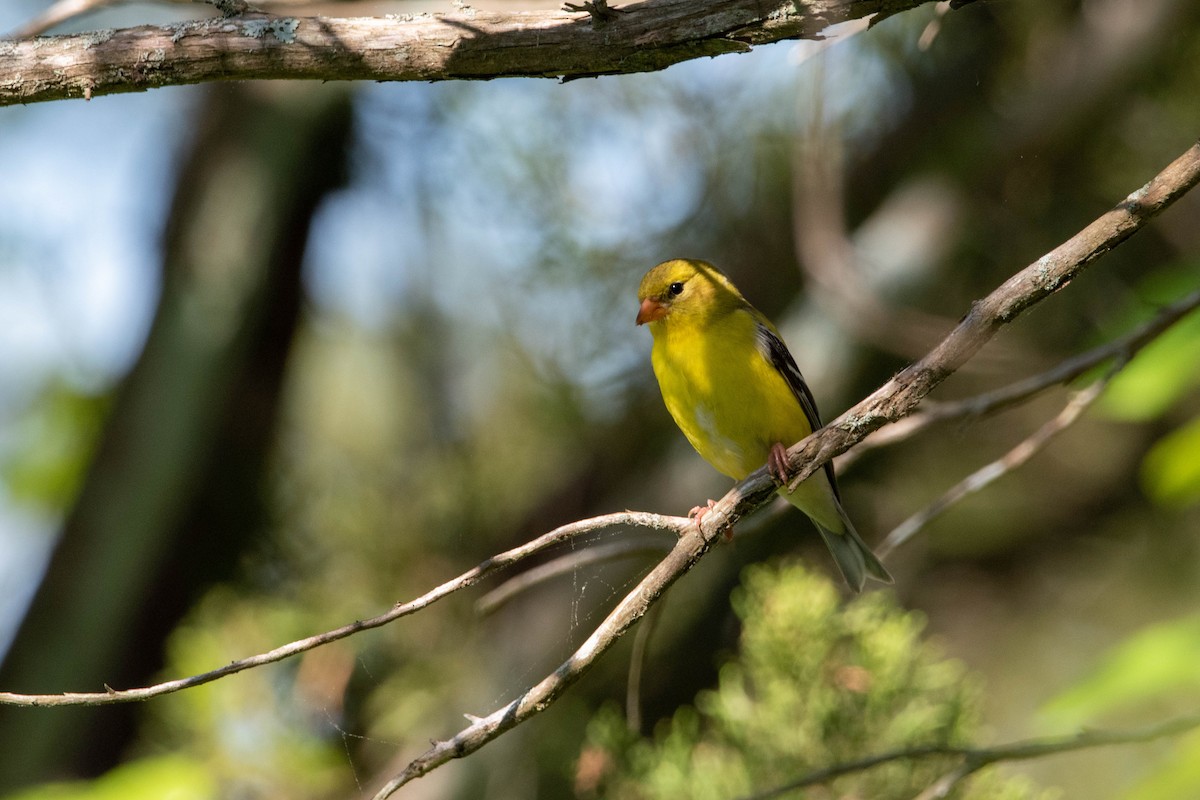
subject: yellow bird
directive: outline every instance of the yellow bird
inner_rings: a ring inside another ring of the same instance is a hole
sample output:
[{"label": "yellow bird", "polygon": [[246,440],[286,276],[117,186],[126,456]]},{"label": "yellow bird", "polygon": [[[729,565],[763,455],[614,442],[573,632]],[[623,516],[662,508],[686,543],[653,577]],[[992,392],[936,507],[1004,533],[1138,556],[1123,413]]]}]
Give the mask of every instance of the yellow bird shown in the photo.
[{"label": "yellow bird", "polygon": [[[659,264],[645,275],[639,287],[637,325],[647,324],[653,336],[652,364],[667,409],[693,447],[717,470],[739,481],[765,464],[780,483],[786,479],[786,448],[822,426],[814,400],[794,360],[772,323],[746,300],[728,278],[715,267],[703,261],[678,259]],[[891,576],[854,529],[842,506],[831,462],[789,494],[784,486],[778,492],[814,522],[849,586],[860,592],[867,575],[891,584]],[[699,520],[709,508],[697,507],[690,513]]]}]

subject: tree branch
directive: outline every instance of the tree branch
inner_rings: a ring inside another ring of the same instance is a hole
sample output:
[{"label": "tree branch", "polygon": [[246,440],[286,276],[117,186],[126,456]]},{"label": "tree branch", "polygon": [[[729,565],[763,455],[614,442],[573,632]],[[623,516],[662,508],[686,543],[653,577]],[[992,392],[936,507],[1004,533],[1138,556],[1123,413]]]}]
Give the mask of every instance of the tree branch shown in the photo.
[{"label": "tree branch", "polygon": [[[910,412],[924,396],[981,348],[998,329],[1061,288],[1103,254],[1125,240],[1200,181],[1200,141],[1150,181],[1062,245],[1006,281],[984,299],[976,302],[961,323],[934,349],[842,416],[789,449],[789,463],[795,472],[792,487],[877,428]],[[373,800],[384,800],[407,783],[454,759],[469,755],[513,727],[550,706],[657,601],[668,588],[702,558],[716,540],[743,518],[769,502],[777,488],[764,466],[733,487],[699,522],[684,533],[670,553],[624,598],[568,660],[519,697],[485,717],[472,719],[469,725],[449,739],[437,742],[379,789]]]},{"label": "tree branch", "polygon": [[880,765],[897,761],[941,757],[956,757],[962,761],[922,794],[920,798],[942,797],[954,784],[985,767],[999,762],[1025,760],[1098,747],[1144,743],[1185,733],[1200,727],[1200,714],[1192,714],[1141,728],[1124,731],[1083,730],[1075,734],[1026,740],[988,748],[976,748],[948,745],[930,745],[897,750],[813,771],[788,784],[746,797],[740,800],[769,800],[803,788],[825,784],[840,777],[868,770]]},{"label": "tree branch", "polygon": [[1045,371],[992,391],[959,400],[922,404],[922,409],[895,423],[872,434],[838,460],[839,468],[845,468],[868,450],[893,444],[907,439],[935,423],[967,417],[977,417],[1022,403],[1050,388],[1071,381],[1097,366],[1115,357],[1131,357],[1169,328],[1200,306],[1200,290],[1165,307],[1150,321],[1121,337],[1064,360]]},{"label": "tree branch", "polygon": [[453,593],[476,584],[487,575],[567,540],[599,530],[620,526],[632,526],[679,532],[694,527],[691,519],[646,513],[626,511],[574,522],[555,529],[527,543],[489,558],[470,570],[407,603],[399,603],[383,614],[348,624],[336,629],[283,645],[268,652],[242,659],[205,673],[141,688],[100,692],[69,692],[47,695],[0,692],[0,704],[30,706],[101,705],[145,700],[208,683],[244,670],[276,662],[368,629],[379,627],[427,607]]},{"label": "tree branch", "polygon": [[[984,346],[999,329],[1079,276],[1089,265],[1138,231],[1149,221],[1200,181],[1200,142],[1196,143],[1145,185],[1134,192],[1067,241],[1016,274],[982,300],[975,301],[960,323],[926,356],[902,370],[885,385],[832,422],[821,431],[788,449],[789,465],[794,472],[788,488],[793,489],[831,458],[852,447],[873,431],[910,413],[920,400]],[[763,468],[744,481],[748,489],[760,489],[771,480]]]},{"label": "tree branch", "polygon": [[1118,365],[1104,377],[1074,395],[1057,415],[1003,456],[979,469],[959,482],[930,504],[904,521],[891,532],[877,549],[879,557],[885,557],[910,538],[933,519],[966,497],[982,489],[1003,475],[1017,468],[1046,446],[1053,437],[1073,424],[1099,396],[1123,363]]},{"label": "tree branch", "polygon": [[850,19],[889,15],[920,6],[929,0],[648,0],[622,7],[610,22],[565,11],[493,12],[463,6],[451,13],[390,15],[382,18],[295,17],[253,13],[227,18],[0,42],[0,105],[77,98],[220,80],[279,79],[425,81],[513,76],[572,78],[659,70],[683,60],[749,50],[754,45],[788,39],[819,38],[826,27]]},{"label": "tree branch", "polygon": [[948,508],[1021,465],[1047,445],[1052,438],[1071,425],[1098,399],[1109,382],[1140,349],[1200,305],[1200,292],[1195,292],[1161,311],[1153,320],[1125,336],[1061,363],[1050,370],[994,392],[937,408],[926,417],[926,423],[952,415],[978,414],[1024,400],[1048,386],[1066,381],[1109,359],[1117,359],[1107,374],[1073,396],[1056,417],[1049,421],[1003,456],[976,471],[958,483],[933,502],[898,525],[884,540],[877,550],[879,557],[885,557]]}]

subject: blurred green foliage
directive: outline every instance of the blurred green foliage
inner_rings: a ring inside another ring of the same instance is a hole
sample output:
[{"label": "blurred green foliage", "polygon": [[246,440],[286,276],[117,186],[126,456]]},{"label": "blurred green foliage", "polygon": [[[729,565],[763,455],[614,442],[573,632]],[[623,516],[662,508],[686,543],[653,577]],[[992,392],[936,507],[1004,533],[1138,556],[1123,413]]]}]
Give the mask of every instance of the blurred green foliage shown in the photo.
[{"label": "blurred green foliage", "polygon": [[[1091,672],[1074,685],[1049,700],[1041,710],[1041,720],[1046,729],[1061,730],[1112,725],[1114,720],[1133,719],[1158,721],[1195,713],[1200,709],[1200,672],[1195,668],[1200,661],[1200,616],[1191,615],[1149,626],[1127,637],[1100,659]],[[1174,741],[1165,742],[1154,757],[1146,759],[1145,774],[1119,795],[1124,800],[1172,800],[1200,795],[1200,735],[1194,731]]]},{"label": "blurred green foliage", "polygon": [[[581,795],[615,798],[682,798],[724,800],[777,789],[813,771],[883,753],[924,746],[967,745],[977,733],[981,684],[960,662],[949,658],[923,639],[924,622],[919,614],[898,609],[891,592],[874,592],[844,605],[830,580],[795,563],[749,567],[733,602],[742,626],[737,655],[722,667],[717,688],[705,691],[658,726],[652,739],[632,736],[618,714],[609,710],[592,721],[585,758],[592,771]],[[954,765],[953,758],[902,758],[828,782],[830,796],[904,800],[919,795]],[[1043,796],[1022,779],[986,774],[975,777],[955,797],[1015,800]]]},{"label": "blurred green foliage", "polygon": [[0,479],[13,501],[43,510],[58,510],[67,506],[76,496],[101,430],[111,398],[104,393],[85,392],[63,381],[52,381],[40,391],[40,395],[9,433],[12,437],[4,451],[0,451]]},{"label": "blurred green foliage", "polygon": [[1158,440],[1146,455],[1143,466],[1142,479],[1148,493],[1153,499],[1166,505],[1189,505],[1200,500],[1200,418],[1199,416]]},{"label": "blurred green foliage", "polygon": [[1158,704],[1160,700],[1200,695],[1200,672],[1194,666],[1200,662],[1200,616],[1190,615],[1179,619],[1152,625],[1128,637],[1102,658],[1093,670],[1078,683],[1050,700],[1042,710],[1047,726],[1076,727],[1091,724],[1114,712]]},{"label": "blurred green foliage", "polygon": [[[1110,383],[1100,404],[1101,411],[1113,418],[1130,422],[1158,420],[1193,395],[1200,384],[1200,314],[1190,314],[1145,347]],[[1195,503],[1200,497],[1200,418],[1194,417],[1162,435],[1149,449],[1143,459],[1140,473],[1141,485],[1149,497],[1160,504],[1177,507]],[[1144,321],[1158,308],[1200,288],[1200,262],[1189,260],[1181,264],[1165,266],[1155,270],[1139,284],[1136,310],[1131,316],[1137,321]]]},{"label": "blurred green foliage", "polygon": [[227,795],[220,794],[215,781],[202,762],[183,755],[162,755],[133,760],[114,769],[100,778],[89,782],[47,784],[9,795],[7,800],[216,800]]},{"label": "blurred green foliage", "polygon": [[[1200,385],[1200,315],[1191,314],[1143,349],[1114,379],[1106,390],[1099,408],[1115,418],[1130,421],[1144,421],[1160,417]],[[1130,327],[1151,317],[1157,308],[1200,288],[1200,261],[1191,260],[1177,265],[1168,265],[1155,269],[1138,285],[1136,309],[1121,321]]]}]

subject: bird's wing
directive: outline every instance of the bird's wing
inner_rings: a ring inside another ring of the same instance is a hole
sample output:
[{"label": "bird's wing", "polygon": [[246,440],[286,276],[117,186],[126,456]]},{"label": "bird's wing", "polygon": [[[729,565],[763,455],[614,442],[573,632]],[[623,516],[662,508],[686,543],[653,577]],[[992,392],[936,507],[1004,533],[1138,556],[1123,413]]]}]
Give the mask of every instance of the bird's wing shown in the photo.
[{"label": "bird's wing", "polygon": [[[756,318],[756,344],[760,352],[782,376],[789,387],[809,422],[811,429],[815,431],[823,427],[815,400],[791,354],[778,334],[768,325]],[[832,462],[828,460],[823,466],[835,496],[840,502],[840,493],[837,484]],[[783,443],[789,445],[794,443]]]}]

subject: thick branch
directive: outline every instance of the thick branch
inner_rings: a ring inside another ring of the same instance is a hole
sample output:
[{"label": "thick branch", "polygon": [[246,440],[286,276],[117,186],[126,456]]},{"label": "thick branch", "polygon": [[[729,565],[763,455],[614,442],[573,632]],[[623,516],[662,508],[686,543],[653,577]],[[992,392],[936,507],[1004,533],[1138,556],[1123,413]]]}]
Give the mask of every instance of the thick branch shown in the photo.
[{"label": "thick branch", "polygon": [[683,60],[749,50],[752,45],[787,39],[820,38],[824,28],[841,21],[896,13],[924,4],[927,0],[649,0],[621,7],[612,21],[593,21],[591,16],[562,11],[492,12],[462,7],[453,13],[392,15],[384,18],[287,17],[261,14],[13,41],[0,41],[0,105],[85,97],[220,80],[281,79],[424,81],[518,76],[571,78],[658,70]]}]

